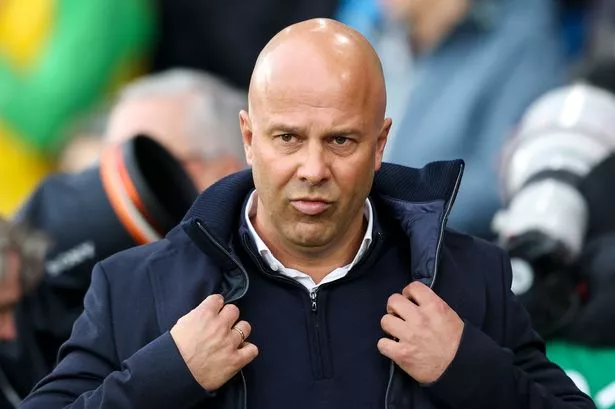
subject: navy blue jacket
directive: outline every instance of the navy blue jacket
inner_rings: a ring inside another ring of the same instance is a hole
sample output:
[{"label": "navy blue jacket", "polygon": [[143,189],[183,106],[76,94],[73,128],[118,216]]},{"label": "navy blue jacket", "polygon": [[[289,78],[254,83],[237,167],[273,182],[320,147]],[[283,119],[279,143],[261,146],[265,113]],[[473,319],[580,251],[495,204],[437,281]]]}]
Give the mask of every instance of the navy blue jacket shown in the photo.
[{"label": "navy blue jacket", "polygon": [[[58,367],[40,382],[21,408],[230,408],[263,407],[258,391],[251,382],[258,382],[264,395],[281,397],[274,407],[289,408],[286,392],[268,373],[253,373],[264,353],[213,395],[202,389],[191,375],[168,331],[175,323],[211,293],[222,293],[227,302],[238,304],[244,315],[251,316],[250,300],[258,300],[263,311],[270,299],[265,296],[259,297],[253,269],[259,262],[246,256],[250,251],[250,243],[238,244],[244,203],[253,186],[250,171],[244,171],[226,178],[204,192],[194,204],[182,224],[161,241],[117,254],[96,266],[85,302],[85,311],[76,322],[71,337],[61,348]],[[457,355],[442,377],[431,385],[420,385],[392,363],[387,363],[387,374],[382,380],[380,404],[358,406],[350,395],[345,402],[317,406],[330,408],[383,407],[390,409],[467,408],[594,408],[592,401],[579,391],[565,374],[545,357],[543,343],[532,329],[527,314],[510,292],[511,272],[509,260],[503,251],[486,242],[446,230],[445,225],[461,179],[463,162],[437,162],[419,170],[387,164],[377,173],[370,196],[379,219],[394,220],[401,235],[395,233],[377,253],[397,253],[396,260],[406,260],[407,282],[419,280],[433,288],[466,322]],[[382,360],[375,346],[355,359]],[[339,340],[331,338],[332,354],[344,353]],[[391,231],[387,223],[380,223],[374,228],[377,235]],[[349,315],[327,310],[324,314],[348,319]],[[293,407],[302,408],[305,404],[298,395]],[[360,306],[348,305],[348,311],[362,311]],[[288,376],[303,368],[290,367]],[[363,289],[365,293],[378,292],[371,287]],[[388,294],[373,294],[385,301]],[[278,335],[260,331],[272,339]]]}]

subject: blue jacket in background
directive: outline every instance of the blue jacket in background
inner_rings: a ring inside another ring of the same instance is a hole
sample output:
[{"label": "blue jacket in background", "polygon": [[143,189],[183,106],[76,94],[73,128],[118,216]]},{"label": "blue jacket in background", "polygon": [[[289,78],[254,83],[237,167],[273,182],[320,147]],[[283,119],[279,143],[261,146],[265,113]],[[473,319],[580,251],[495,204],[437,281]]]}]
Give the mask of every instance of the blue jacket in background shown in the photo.
[{"label": "blue jacket in background", "polygon": [[[303,354],[321,354],[323,349],[310,351],[292,345],[302,345],[313,332],[308,326],[309,320],[281,321],[304,296],[309,314],[309,298],[298,290],[302,286],[284,286],[281,280],[265,279],[273,274],[242,256],[251,246],[240,235],[246,198],[254,187],[250,170],[225,178],[201,194],[182,223],[163,240],[117,254],[96,266],[85,302],[85,311],[76,322],[71,336],[60,351],[59,364],[51,374],[40,382],[21,407],[25,409],[94,408],[220,408],[229,409],[252,408],[370,408],[383,406],[388,409],[479,408],[594,408],[591,402],[560,369],[545,358],[544,345],[531,328],[528,316],[509,290],[511,283],[510,262],[503,251],[487,242],[444,229],[460,183],[463,165],[462,161],[434,163],[420,170],[385,163],[376,176],[370,197],[375,209],[375,242],[386,236],[383,245],[370,247],[377,267],[393,263],[395,271],[374,267],[362,275],[375,284],[402,278],[397,290],[415,279],[427,284],[464,319],[465,324],[459,349],[451,365],[437,382],[422,386],[378,353],[375,343],[359,352],[350,343],[383,336],[378,319],[386,312],[386,300],[391,294],[377,285],[361,285],[352,268],[347,278],[326,285],[329,298],[319,306],[320,330],[328,333],[319,339],[334,357],[345,356],[347,376],[362,380],[381,379],[382,383],[372,388],[380,395],[370,397],[376,405],[356,404],[354,393],[335,401],[336,389],[324,390],[323,400],[313,407],[313,391],[322,393],[322,382],[308,377],[289,382],[287,389],[274,380],[301,372],[313,373],[311,368],[295,366]],[[177,321],[212,293],[222,293],[227,303],[239,304],[244,319],[263,313],[253,324],[251,339],[260,347],[261,355],[214,394],[203,390],[192,377],[168,331]],[[384,362],[384,378],[358,371],[364,361]],[[290,362],[284,373],[272,373],[262,366],[268,363],[279,368]],[[335,376],[340,367],[318,368]],[[276,342],[280,350],[267,349]],[[288,326],[297,329],[284,335]],[[358,334],[356,328],[368,329]],[[300,392],[292,395],[290,387]]]},{"label": "blue jacket in background", "polygon": [[408,45],[406,29],[383,17],[376,0],[344,0],[338,12],[337,19],[360,30],[373,44],[382,60],[387,86],[388,99],[387,114],[393,118],[393,125],[385,153],[385,160],[412,167],[420,167],[429,162],[439,160],[463,159],[467,166],[464,180],[449,225],[454,229],[488,238],[493,236],[490,227],[493,214],[501,206],[498,188],[499,157],[505,139],[511,135],[515,125],[532,102],[543,93],[565,82],[567,67],[556,3],[552,0],[474,0],[475,5],[467,19],[435,49],[423,55],[413,56]]}]

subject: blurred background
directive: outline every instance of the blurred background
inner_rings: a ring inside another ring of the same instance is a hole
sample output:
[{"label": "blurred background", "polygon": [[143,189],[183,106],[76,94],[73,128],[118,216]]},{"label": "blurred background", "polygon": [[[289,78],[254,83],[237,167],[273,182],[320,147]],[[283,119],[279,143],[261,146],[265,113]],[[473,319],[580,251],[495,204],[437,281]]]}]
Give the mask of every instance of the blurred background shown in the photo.
[{"label": "blurred background", "polygon": [[0,407],[14,407],[33,384],[52,368],[58,346],[65,340],[79,311],[93,263],[115,252],[162,237],[183,215],[198,192],[219,178],[245,166],[236,112],[246,106],[246,90],[258,52],[275,33],[291,23],[315,17],[331,17],[354,27],[368,38],[382,59],[388,90],[387,114],[394,119],[384,160],[420,168],[430,161],[462,158],[466,164],[464,179],[448,226],[496,243],[509,251],[513,262],[513,290],[528,308],[536,330],[548,341],[548,353],[601,408],[615,408],[615,264],[615,108],[615,0],[224,0],[0,0],[0,216],[8,227],[0,228],[0,285],[10,279],[11,268],[30,279],[6,317],[0,315]]}]

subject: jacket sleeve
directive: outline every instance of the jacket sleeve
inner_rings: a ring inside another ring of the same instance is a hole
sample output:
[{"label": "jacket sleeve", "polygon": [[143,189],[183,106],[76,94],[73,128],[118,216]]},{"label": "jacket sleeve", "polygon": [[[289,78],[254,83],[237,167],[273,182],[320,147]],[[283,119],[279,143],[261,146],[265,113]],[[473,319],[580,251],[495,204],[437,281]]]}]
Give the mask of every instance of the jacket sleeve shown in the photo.
[{"label": "jacket sleeve", "polygon": [[[466,322],[457,354],[450,366],[438,381],[426,388],[431,396],[453,408],[545,409],[550,408],[570,409],[575,408],[596,408],[590,398],[578,390],[570,378],[557,365],[546,359],[544,343],[532,328],[529,316],[523,307],[510,290],[512,275],[510,261],[503,251],[501,258],[504,277],[503,282],[504,318],[504,341],[501,346],[480,330]],[[489,308],[502,308],[492,304]]]},{"label": "jacket sleeve", "polygon": [[169,332],[162,334],[120,363],[116,352],[113,329],[114,320],[111,315],[109,286],[103,267],[99,264],[94,268],[91,285],[84,300],[84,312],[75,323],[71,337],[60,349],[58,365],[51,374],[38,383],[20,407],[24,409],[95,408],[183,408],[211,395],[200,386],[189,372]]}]

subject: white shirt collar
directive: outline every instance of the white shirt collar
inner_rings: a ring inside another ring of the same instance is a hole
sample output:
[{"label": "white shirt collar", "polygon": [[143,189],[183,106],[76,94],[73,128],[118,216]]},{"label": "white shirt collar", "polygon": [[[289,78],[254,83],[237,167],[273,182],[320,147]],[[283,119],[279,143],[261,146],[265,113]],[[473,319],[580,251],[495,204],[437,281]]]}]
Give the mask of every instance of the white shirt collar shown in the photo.
[{"label": "white shirt collar", "polygon": [[315,284],[310,276],[300,271],[286,267],[275,257],[256,231],[253,226],[250,219],[256,213],[256,190],[250,194],[245,210],[245,218],[250,232],[255,243],[260,256],[268,265],[272,270],[288,277],[296,280],[303,285],[310,291],[319,285],[339,279],[345,276],[353,266],[358,263],[369,247],[372,241],[373,223],[373,210],[370,200],[366,199],[364,207],[364,214],[368,222],[364,237],[360,247],[351,263],[337,268],[326,275],[318,285]]}]

